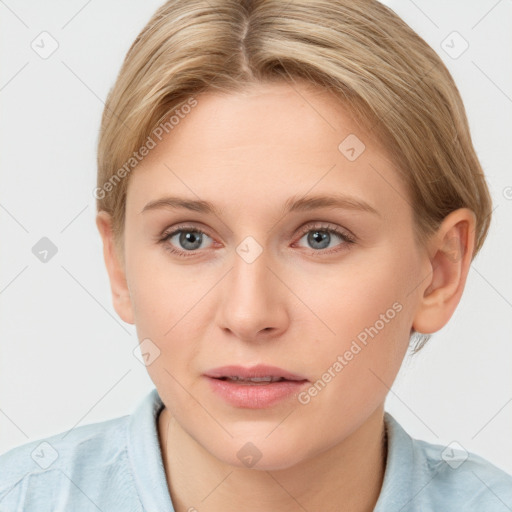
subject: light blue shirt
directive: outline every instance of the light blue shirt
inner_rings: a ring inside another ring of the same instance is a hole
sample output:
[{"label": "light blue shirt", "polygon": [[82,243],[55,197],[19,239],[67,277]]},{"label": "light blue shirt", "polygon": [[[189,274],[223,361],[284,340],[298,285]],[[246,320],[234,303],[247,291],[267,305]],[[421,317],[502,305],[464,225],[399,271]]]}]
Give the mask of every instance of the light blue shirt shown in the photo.
[{"label": "light blue shirt", "polygon": [[[85,511],[122,512],[174,512],[168,488],[158,439],[157,420],[163,404],[155,388],[140,403],[133,414],[98,423],[78,427],[54,436],[17,447],[0,456],[0,512],[81,512]],[[412,438],[387,411],[384,416],[388,436],[388,453],[383,485],[374,512],[453,512],[504,512],[512,510],[512,477],[479,456],[458,449],[453,445],[448,448]],[[198,503],[189,505],[201,512],[205,507]]]}]

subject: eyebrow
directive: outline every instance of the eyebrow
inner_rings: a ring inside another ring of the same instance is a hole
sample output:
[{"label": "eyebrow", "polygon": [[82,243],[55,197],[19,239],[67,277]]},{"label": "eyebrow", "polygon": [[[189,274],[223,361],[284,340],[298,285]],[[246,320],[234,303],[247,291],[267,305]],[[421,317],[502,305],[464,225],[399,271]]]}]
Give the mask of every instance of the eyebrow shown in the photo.
[{"label": "eyebrow", "polygon": [[[285,203],[283,209],[283,213],[310,211],[315,209],[326,208],[354,210],[371,213],[375,215],[380,216],[379,212],[369,204],[359,199],[350,196],[337,194],[339,195],[321,195],[298,198],[294,196],[288,199]],[[221,211],[210,202],[203,200],[195,200],[182,198],[174,196],[170,196],[151,201],[146,204],[140,213],[157,209],[185,209],[201,213],[220,215]]]}]

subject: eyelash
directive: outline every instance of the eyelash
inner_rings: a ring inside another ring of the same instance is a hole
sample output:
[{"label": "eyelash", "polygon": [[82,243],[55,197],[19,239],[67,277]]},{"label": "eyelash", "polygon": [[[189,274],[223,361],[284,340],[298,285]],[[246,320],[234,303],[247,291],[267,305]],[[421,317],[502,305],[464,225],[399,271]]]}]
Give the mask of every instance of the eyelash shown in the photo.
[{"label": "eyelash", "polygon": [[[175,235],[181,232],[191,232],[205,235],[211,237],[204,231],[196,227],[184,225],[185,226],[178,226],[171,231],[164,233],[159,240],[159,243],[164,244],[164,249],[169,252],[180,257],[185,258],[195,256],[202,250],[190,251],[182,251],[177,249],[173,246],[165,243]],[[318,223],[313,225],[307,225],[300,233],[299,240],[306,234],[312,231],[316,231],[325,232],[339,236],[345,243],[345,249],[356,241],[355,237],[340,229],[331,225]],[[344,250],[344,249],[334,249],[309,250],[313,252],[313,253],[325,255]]]}]

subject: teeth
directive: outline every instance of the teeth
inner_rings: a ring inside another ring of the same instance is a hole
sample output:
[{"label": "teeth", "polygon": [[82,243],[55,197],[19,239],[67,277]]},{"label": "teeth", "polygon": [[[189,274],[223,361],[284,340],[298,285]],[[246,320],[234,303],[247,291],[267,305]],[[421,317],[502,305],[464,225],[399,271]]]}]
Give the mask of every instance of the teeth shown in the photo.
[{"label": "teeth", "polygon": [[262,377],[244,378],[236,376],[230,376],[225,378],[228,380],[237,381],[243,381],[259,383],[260,382],[276,382],[281,380],[285,380],[281,377],[274,377],[270,376],[266,377]]}]

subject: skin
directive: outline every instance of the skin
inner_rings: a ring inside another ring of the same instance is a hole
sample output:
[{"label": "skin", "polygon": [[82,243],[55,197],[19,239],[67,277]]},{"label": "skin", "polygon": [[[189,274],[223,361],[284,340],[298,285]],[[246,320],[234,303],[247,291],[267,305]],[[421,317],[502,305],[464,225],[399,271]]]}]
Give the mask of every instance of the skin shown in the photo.
[{"label": "skin", "polygon": [[[258,84],[241,93],[225,95],[208,92],[197,97],[198,104],[141,163],[131,176],[127,194],[123,255],[115,252],[109,215],[102,211],[97,216],[115,309],[124,321],[136,325],[139,341],[149,337],[161,353],[147,369],[165,405],[157,424],[169,489],[176,511],[275,510],[372,511],[378,498],[385,469],[384,402],[406,352],[412,327],[420,333],[434,333],[448,322],[461,298],[473,252],[475,217],[469,209],[460,209],[448,215],[426,248],[416,246],[413,236],[413,211],[400,175],[378,141],[366,134],[329,92],[300,83]],[[211,391],[201,373],[225,364],[272,364],[316,382],[350,346],[360,332],[374,324],[397,301],[402,309],[307,405],[292,397],[266,409],[250,410],[229,405]],[[283,206],[288,197],[330,194],[335,191],[365,200],[380,214],[329,208],[283,214]],[[159,209],[139,213],[148,202],[168,195],[211,201],[221,210],[219,215],[182,210]],[[193,257],[181,258],[165,250],[165,245],[187,252],[178,235],[162,243],[157,241],[160,235],[183,222],[207,233]],[[356,242],[351,245],[333,233],[326,249],[300,229],[318,223],[353,233]],[[350,134],[355,134],[367,147],[355,161],[349,161],[337,147]],[[262,247],[261,255],[248,264],[235,249],[249,235]],[[263,455],[254,467],[247,468],[236,454],[249,441]]]}]

